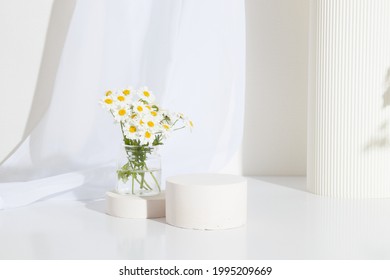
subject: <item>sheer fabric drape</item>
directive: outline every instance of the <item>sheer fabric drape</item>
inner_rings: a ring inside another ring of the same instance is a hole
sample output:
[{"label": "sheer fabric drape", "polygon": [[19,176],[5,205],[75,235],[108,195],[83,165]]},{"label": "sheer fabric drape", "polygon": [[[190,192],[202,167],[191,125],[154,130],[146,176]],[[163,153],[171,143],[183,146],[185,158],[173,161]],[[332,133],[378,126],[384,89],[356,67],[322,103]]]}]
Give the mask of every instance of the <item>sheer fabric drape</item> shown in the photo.
[{"label": "sheer fabric drape", "polygon": [[201,0],[125,1],[79,0],[76,5],[67,36],[49,106],[41,120],[32,132],[16,151],[0,168],[0,209],[22,206],[43,199],[94,199],[100,197],[115,184],[115,161],[121,140],[119,128],[114,125],[111,119],[98,105],[98,99],[107,88],[147,85],[152,89],[161,105],[174,111],[184,112],[194,120],[195,127],[192,133],[181,131],[172,136],[161,150],[163,158],[163,178],[180,173],[205,172],[218,171],[239,147],[242,138],[245,71],[245,25],[243,0]]}]

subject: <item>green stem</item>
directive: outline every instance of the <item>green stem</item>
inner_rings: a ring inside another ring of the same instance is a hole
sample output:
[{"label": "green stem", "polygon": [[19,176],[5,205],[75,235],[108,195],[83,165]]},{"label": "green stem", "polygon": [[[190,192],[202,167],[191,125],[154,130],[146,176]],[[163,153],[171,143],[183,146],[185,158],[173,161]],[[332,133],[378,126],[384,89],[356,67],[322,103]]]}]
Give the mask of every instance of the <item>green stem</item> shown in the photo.
[{"label": "green stem", "polygon": [[140,188],[142,189],[143,188],[144,180],[144,174],[145,176],[144,172],[141,176],[141,183]]},{"label": "green stem", "polygon": [[134,181],[135,177],[133,173],[132,175],[132,193],[134,196]]},{"label": "green stem", "polygon": [[[145,188],[149,189],[150,190],[154,189],[145,181],[147,180],[144,180]],[[143,176],[145,175],[144,173]]]},{"label": "green stem", "polygon": [[172,131],[175,131],[185,128],[185,126],[182,126],[184,127],[177,128]]},{"label": "green stem", "polygon": [[123,124],[124,123],[120,122],[121,132],[122,132],[123,140],[125,144],[129,144],[127,143],[126,142],[126,138],[124,133]]},{"label": "green stem", "polygon": [[[143,188],[142,184],[137,177],[138,172],[132,172],[133,181],[135,177],[135,179],[140,185],[141,190]],[[148,188],[146,189],[152,190],[152,189],[149,184],[145,181],[143,183],[145,184],[145,188]],[[135,168],[131,161],[129,161],[129,164],[132,170],[135,170]],[[141,177],[143,176],[141,175],[140,175]]]},{"label": "green stem", "polygon": [[[133,155],[128,151],[126,149],[126,153],[128,157],[128,163],[123,166],[122,169],[124,169],[128,170],[129,166],[132,171],[129,170],[132,177],[132,194],[135,194],[134,191],[135,180],[140,185],[140,189],[145,189],[150,190],[154,189],[146,182],[145,177],[145,172],[144,167],[148,171],[149,171],[142,157],[137,161],[138,160],[132,160]],[[120,123],[121,129],[125,144],[126,144],[126,139],[124,134],[123,125],[121,121]],[[154,175],[150,172],[153,178],[153,179],[156,183],[159,190],[160,191],[160,187]],[[139,174],[141,177],[141,181],[137,178],[138,176]],[[141,174],[135,171],[142,171]],[[130,176],[128,174],[127,178]],[[140,152],[143,153],[144,151]],[[125,166],[127,165],[128,167]]]},{"label": "green stem", "polygon": [[148,169],[148,171],[151,175],[156,184],[158,188],[159,192],[161,192],[161,189],[157,179],[156,178],[153,173],[153,171],[149,171],[149,169],[145,163],[145,167],[147,171]]},{"label": "green stem", "polygon": [[176,124],[181,118],[176,119],[175,122],[170,126],[173,127],[176,125]]}]

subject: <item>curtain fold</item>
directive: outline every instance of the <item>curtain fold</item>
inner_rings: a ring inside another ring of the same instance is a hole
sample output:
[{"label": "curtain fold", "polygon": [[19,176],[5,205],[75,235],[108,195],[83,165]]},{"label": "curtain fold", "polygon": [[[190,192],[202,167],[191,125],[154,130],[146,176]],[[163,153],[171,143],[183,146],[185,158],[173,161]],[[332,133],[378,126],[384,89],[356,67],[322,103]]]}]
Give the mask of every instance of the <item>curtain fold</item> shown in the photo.
[{"label": "curtain fold", "polygon": [[121,142],[120,128],[114,125],[111,119],[98,105],[98,99],[106,89],[132,85],[136,87],[146,85],[153,90],[159,103],[168,109],[185,113],[194,121],[195,127],[192,133],[180,131],[171,137],[161,150],[163,158],[163,178],[179,173],[216,172],[230,159],[241,143],[243,123],[245,75],[245,13],[243,0],[232,0],[194,1],[190,0],[138,1],[79,0],[76,5],[61,58],[49,107],[37,126],[10,158],[0,166],[0,209],[22,206],[43,199],[73,199],[84,200],[102,197],[106,190],[115,188],[115,161]]}]

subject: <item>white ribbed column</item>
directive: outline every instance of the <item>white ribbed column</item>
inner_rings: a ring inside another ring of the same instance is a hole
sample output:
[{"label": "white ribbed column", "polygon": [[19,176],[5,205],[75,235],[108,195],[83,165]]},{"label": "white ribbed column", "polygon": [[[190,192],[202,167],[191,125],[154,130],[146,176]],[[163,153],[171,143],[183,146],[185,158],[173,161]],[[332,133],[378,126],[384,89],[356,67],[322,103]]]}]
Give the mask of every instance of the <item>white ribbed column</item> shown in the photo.
[{"label": "white ribbed column", "polygon": [[390,72],[390,0],[312,0],[311,5],[309,92],[308,151],[308,189],[316,194],[339,197],[390,197],[390,140],[389,136],[390,124],[389,80]]}]

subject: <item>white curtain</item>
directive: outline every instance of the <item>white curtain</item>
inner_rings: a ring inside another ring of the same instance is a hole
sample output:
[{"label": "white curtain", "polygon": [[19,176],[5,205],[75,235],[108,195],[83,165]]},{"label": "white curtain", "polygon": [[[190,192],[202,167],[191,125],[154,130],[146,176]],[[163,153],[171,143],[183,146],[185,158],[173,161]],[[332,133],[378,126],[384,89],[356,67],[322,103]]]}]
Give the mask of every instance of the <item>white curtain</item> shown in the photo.
[{"label": "white curtain", "polygon": [[146,85],[153,90],[162,106],[173,111],[183,112],[191,118],[195,125],[193,132],[179,131],[169,139],[161,150],[163,161],[163,178],[179,173],[216,172],[225,164],[240,146],[243,126],[245,67],[245,33],[244,0],[164,0],[160,1],[146,0],[141,1],[133,0],[79,0],[76,5],[62,54],[49,107],[39,123],[18,149],[0,168],[0,209],[22,206],[43,199],[73,199],[84,200],[102,197],[105,191],[115,187],[115,161],[121,140],[120,129],[113,124],[111,117],[98,106],[98,99],[106,89],[132,85],[136,87]]}]

